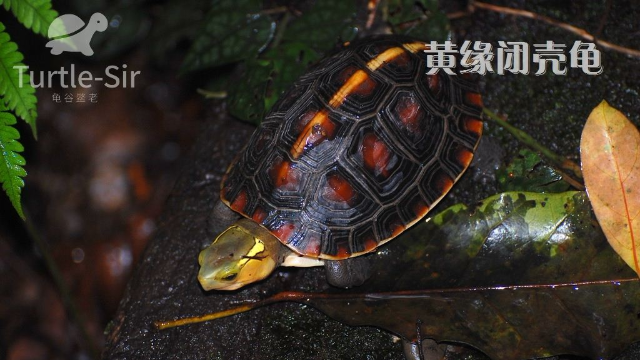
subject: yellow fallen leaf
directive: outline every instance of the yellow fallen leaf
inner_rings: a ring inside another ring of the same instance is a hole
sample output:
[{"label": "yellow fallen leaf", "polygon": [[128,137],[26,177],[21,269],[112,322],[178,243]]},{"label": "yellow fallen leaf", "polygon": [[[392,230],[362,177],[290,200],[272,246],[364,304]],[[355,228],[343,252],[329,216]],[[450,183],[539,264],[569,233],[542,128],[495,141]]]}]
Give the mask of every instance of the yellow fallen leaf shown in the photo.
[{"label": "yellow fallen leaf", "polygon": [[583,174],[587,192],[597,218],[610,244],[626,263],[640,275],[640,134],[637,128],[620,112],[603,100],[591,113],[583,129],[580,147]]}]

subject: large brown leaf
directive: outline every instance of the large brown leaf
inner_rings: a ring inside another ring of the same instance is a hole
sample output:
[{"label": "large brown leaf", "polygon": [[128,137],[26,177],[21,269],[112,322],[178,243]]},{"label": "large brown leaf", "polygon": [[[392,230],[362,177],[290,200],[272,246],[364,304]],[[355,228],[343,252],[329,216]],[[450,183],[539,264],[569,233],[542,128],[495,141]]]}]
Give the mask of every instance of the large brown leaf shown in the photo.
[{"label": "large brown leaf", "polygon": [[591,113],[583,130],[581,141],[581,151],[582,169],[587,192],[597,218],[611,246],[636,273],[640,274],[640,132],[621,112],[610,106],[606,101],[602,101]]},{"label": "large brown leaf", "polygon": [[421,337],[470,344],[496,360],[510,360],[564,354],[572,354],[609,359],[631,343],[640,339],[640,324],[637,320],[640,309],[640,281],[612,249],[593,220],[585,192],[570,192],[551,194],[512,192],[493,196],[472,207],[456,205],[417,225],[374,255],[374,275],[366,284],[350,291],[336,291],[332,293],[301,293],[285,292],[268,299],[195,320],[208,320],[231,315],[277,301],[294,301],[314,306],[335,319],[354,325],[372,325],[388,330],[408,340],[416,340],[420,328]]}]

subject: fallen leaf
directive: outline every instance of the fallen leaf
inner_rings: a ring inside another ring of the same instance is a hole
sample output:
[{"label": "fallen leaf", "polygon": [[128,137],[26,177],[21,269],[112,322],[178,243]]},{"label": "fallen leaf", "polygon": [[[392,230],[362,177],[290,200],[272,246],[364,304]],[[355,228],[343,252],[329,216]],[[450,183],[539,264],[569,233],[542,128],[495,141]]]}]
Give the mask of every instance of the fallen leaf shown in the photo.
[{"label": "fallen leaf", "polygon": [[606,101],[602,101],[591,113],[583,130],[580,147],[583,174],[587,192],[597,218],[611,246],[636,273],[640,273],[640,134],[635,126],[619,111],[609,105]]},{"label": "fallen leaf", "polygon": [[550,166],[546,165],[538,154],[527,149],[522,149],[518,154],[511,162],[508,166],[500,168],[496,173],[498,184],[498,189],[500,192],[517,191],[526,191],[544,193],[554,193],[567,191],[571,186],[563,180],[563,176]]},{"label": "fallen leaf", "polygon": [[612,249],[592,217],[585,192],[539,193],[512,192],[495,195],[473,206],[455,205],[412,228],[372,256],[374,276],[362,286],[348,291],[338,290],[328,293],[282,292],[264,300],[207,316],[158,324],[165,327],[220,318],[276,302],[291,301],[313,306],[333,318],[351,325],[368,325],[385,329],[409,341],[416,341],[418,327],[422,339],[470,344],[495,360],[511,360],[565,354],[588,356],[592,358],[611,358],[640,337],[640,323],[636,320],[640,309],[640,281]]}]

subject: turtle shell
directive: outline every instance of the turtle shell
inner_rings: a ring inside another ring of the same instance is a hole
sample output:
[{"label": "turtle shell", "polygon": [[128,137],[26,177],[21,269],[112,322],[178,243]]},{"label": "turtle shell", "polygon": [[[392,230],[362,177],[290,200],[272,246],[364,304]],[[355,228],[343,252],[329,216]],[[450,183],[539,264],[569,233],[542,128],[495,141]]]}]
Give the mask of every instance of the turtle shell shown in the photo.
[{"label": "turtle shell", "polygon": [[48,30],[48,38],[54,39],[69,36],[77,32],[82,29],[85,24],[80,18],[75,15],[71,14],[65,14],[60,16],[53,20]]},{"label": "turtle shell", "polygon": [[425,43],[394,36],[368,39],[352,45],[323,61],[296,82],[279,100],[252,136],[247,146],[231,166],[222,182],[221,198],[232,209],[262,225],[296,253],[326,259],[342,259],[366,253],[398,235],[423,217],[450,189],[470,163],[482,132],[481,101],[474,83],[465,76],[445,74],[442,70],[433,75],[426,75]]}]

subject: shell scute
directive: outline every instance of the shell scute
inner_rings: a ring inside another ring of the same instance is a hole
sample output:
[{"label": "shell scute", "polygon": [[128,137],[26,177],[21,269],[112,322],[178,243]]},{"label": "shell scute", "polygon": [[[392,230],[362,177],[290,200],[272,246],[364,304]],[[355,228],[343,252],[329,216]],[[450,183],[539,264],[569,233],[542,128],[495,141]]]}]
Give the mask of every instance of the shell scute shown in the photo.
[{"label": "shell scute", "polygon": [[328,72],[319,77],[318,86],[318,94],[327,107],[335,109],[356,120],[371,114],[375,111],[381,100],[388,92],[391,86],[385,79],[367,69],[368,68],[354,58],[345,61],[332,72]]},{"label": "shell scute", "polygon": [[251,139],[245,151],[231,167],[223,180],[221,198],[235,210],[259,223],[278,237],[286,246],[303,255],[331,259],[340,259],[368,252],[396,236],[423,217],[446,194],[469,164],[482,132],[481,101],[474,83],[469,79],[444,74],[426,75],[426,65],[419,52],[422,47],[413,40],[396,37],[383,37],[357,43],[321,62],[301,78],[275,105]]}]

